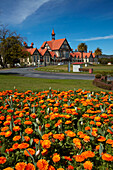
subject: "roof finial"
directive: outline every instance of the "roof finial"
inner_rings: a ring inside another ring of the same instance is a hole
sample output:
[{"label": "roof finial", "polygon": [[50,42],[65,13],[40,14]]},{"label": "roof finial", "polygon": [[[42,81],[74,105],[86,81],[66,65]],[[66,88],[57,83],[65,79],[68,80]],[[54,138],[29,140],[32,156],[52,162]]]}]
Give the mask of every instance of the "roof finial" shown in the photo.
[{"label": "roof finial", "polygon": [[55,40],[55,36],[54,29],[53,28],[52,32],[51,36],[52,34],[52,40]]}]

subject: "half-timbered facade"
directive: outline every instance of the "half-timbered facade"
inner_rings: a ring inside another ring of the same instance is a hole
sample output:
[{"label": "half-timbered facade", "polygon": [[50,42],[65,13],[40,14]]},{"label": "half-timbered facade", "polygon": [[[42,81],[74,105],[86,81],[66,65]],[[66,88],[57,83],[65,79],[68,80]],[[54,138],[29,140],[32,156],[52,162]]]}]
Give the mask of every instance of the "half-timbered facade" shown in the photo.
[{"label": "half-timbered facade", "polygon": [[53,60],[54,59],[56,61],[64,61],[64,62],[69,60],[71,48],[67,40],[65,39],[67,38],[59,39],[55,40],[55,34],[53,29],[52,32],[52,40],[50,41],[45,41],[40,48],[41,49],[47,49],[51,54],[51,52],[54,53],[54,57],[56,58],[53,58],[53,55],[51,56]]}]

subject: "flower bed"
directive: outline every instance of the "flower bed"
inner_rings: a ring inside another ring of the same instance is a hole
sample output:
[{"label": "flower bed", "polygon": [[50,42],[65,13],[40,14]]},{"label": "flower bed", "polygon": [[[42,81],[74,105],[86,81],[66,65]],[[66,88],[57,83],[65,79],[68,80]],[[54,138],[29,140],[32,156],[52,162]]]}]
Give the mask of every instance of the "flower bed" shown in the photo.
[{"label": "flower bed", "polygon": [[104,92],[96,93],[88,91],[83,91],[80,89],[75,91],[71,90],[67,91],[58,91],[49,89],[49,90],[39,92],[35,93],[29,90],[23,93],[21,93],[15,90],[14,92],[10,90],[0,92],[0,128],[1,126],[0,135],[0,169],[9,170],[55,170],[84,170],[82,169],[91,170],[100,170],[102,169],[109,170],[113,169],[113,93],[111,92],[108,93]]}]

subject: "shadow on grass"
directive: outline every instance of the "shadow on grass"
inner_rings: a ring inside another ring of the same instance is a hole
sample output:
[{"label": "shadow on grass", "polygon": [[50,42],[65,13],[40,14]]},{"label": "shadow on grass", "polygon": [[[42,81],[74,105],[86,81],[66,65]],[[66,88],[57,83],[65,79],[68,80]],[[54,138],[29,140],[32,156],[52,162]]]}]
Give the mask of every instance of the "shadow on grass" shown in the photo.
[{"label": "shadow on grass", "polygon": [[0,75],[13,75],[20,76],[24,76],[24,74],[16,73],[9,72],[7,73],[0,73]]}]

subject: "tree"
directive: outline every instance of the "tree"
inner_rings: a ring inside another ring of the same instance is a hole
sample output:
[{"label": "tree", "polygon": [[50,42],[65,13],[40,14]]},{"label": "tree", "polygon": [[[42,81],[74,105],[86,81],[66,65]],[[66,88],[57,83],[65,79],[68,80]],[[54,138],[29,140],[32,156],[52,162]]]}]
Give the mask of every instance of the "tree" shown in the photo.
[{"label": "tree", "polygon": [[80,43],[77,48],[78,48],[78,51],[81,52],[82,58],[82,62],[83,60],[83,52],[87,52],[87,45],[84,43]]},{"label": "tree", "polygon": [[94,53],[96,57],[97,56],[98,57],[100,55],[102,55],[102,50],[99,48],[97,48]]},{"label": "tree", "polygon": [[0,31],[0,64],[4,67],[2,68],[7,67],[7,64],[11,64],[12,66],[19,61],[19,58],[25,58],[30,56],[30,53],[24,51],[23,48],[22,44],[23,40],[23,38],[18,35],[14,32],[9,32],[11,31],[6,28],[7,27],[2,26],[2,29]]}]

